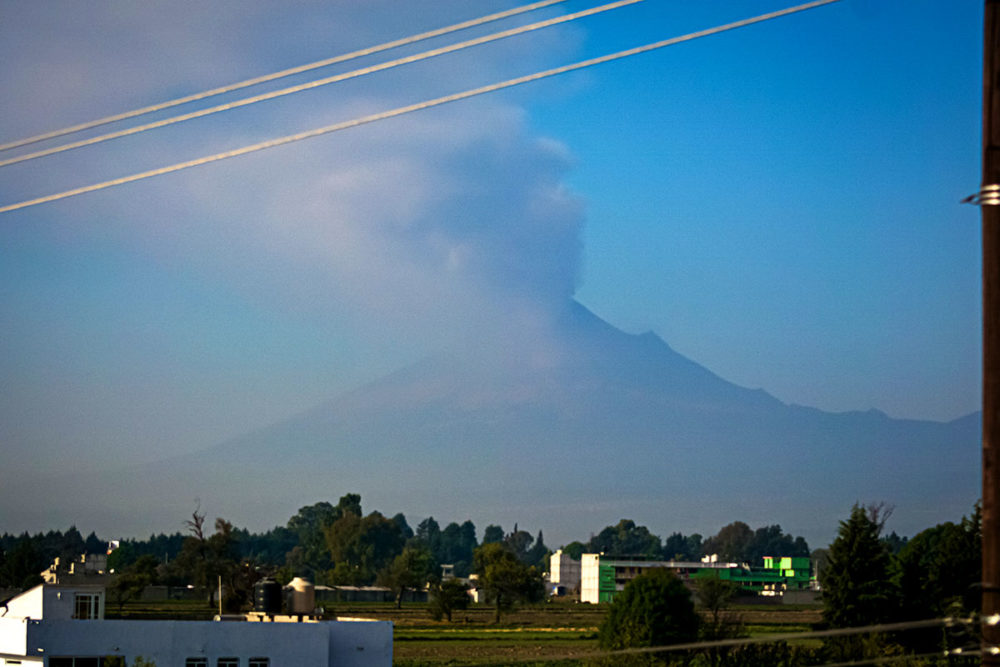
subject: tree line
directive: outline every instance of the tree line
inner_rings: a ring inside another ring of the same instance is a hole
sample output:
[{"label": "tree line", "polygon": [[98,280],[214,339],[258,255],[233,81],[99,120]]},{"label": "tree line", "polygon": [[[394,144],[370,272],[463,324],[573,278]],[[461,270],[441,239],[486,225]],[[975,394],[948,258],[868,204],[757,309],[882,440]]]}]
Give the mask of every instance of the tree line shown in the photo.
[{"label": "tree line", "polygon": [[724,526],[716,535],[705,538],[697,533],[686,536],[678,532],[673,533],[663,540],[644,526],[637,525],[631,519],[623,519],[613,526],[608,526],[585,542],[574,541],[563,547],[563,551],[577,560],[582,553],[602,553],[614,557],[636,557],[653,560],[686,561],[698,561],[705,556],[716,555],[723,561],[760,565],[764,556],[810,556],[809,546],[804,538],[784,533],[779,525],[764,526],[754,530],[740,520]]},{"label": "tree line", "polygon": [[[824,552],[825,564],[820,573],[823,622],[818,629],[875,627],[859,633],[826,638],[819,644],[776,642],[741,645],[708,645],[694,651],[615,656],[608,664],[713,666],[766,664],[780,666],[834,664],[865,664],[890,660],[909,665],[951,664],[979,664],[976,656],[964,657],[959,649],[977,648],[981,589],[981,515],[978,503],[969,516],[929,528],[908,539],[882,533],[892,509],[883,504],[853,507],[848,518],[840,522],[837,537]],[[711,576],[698,579],[693,592],[708,615],[697,615],[691,590],[667,569],[654,569],[632,580],[612,603],[598,634],[602,648],[609,651],[738,638],[747,635],[738,614],[724,615],[722,610],[737,591],[733,584]],[[951,618],[938,629],[878,631],[880,625]]]},{"label": "tree line", "polygon": [[[286,524],[257,534],[218,518],[212,532],[199,506],[185,523],[187,533],[153,534],[147,539],[126,539],[108,556],[108,568],[122,574],[142,559],[142,569],[148,574],[157,571],[156,581],[169,585],[204,584],[224,573],[235,580],[240,562],[256,571],[267,571],[283,583],[298,575],[320,584],[357,586],[391,582],[391,573],[403,567],[392,562],[403,554],[412,568],[425,569],[429,578],[444,564],[453,565],[455,576],[466,577],[474,571],[475,550],[485,544],[501,543],[523,564],[545,571],[550,551],[540,530],[536,536],[515,526],[509,533],[498,525],[487,525],[479,542],[476,527],[471,520],[441,525],[430,516],[412,528],[402,512],[389,517],[377,511],[363,514],[360,494],[348,493],[335,505],[325,501],[302,507]],[[805,539],[785,534],[777,524],[754,529],[737,520],[710,537],[673,533],[664,540],[628,518],[612,526],[607,526],[585,542],[573,541],[562,549],[577,560],[583,552],[667,560],[698,560],[706,554],[718,554],[720,559],[757,564],[764,555],[810,555]],[[23,589],[40,582],[39,574],[58,556],[64,563],[84,553],[105,553],[107,543],[92,532],[85,539],[74,525],[68,531],[0,536],[0,588]]]},{"label": "tree line", "polygon": [[[543,594],[542,577],[550,551],[540,530],[535,536],[515,525],[509,533],[498,525],[486,526],[480,542],[472,520],[442,526],[430,516],[412,528],[402,512],[389,517],[377,511],[363,513],[360,494],[348,493],[334,505],[325,501],[302,507],[285,525],[254,534],[218,517],[212,525],[198,506],[184,523],[187,532],[151,535],[148,539],[125,539],[108,557],[108,568],[118,574],[107,590],[110,602],[121,607],[150,584],[201,587],[209,600],[219,581],[223,584],[225,608],[235,611],[251,605],[253,584],[265,575],[286,583],[298,575],[319,584],[347,586],[379,585],[393,590],[399,604],[407,591],[431,587],[432,613],[444,618],[467,599],[464,586],[459,590],[455,582],[442,581],[441,565],[450,564],[455,577],[464,578],[474,573],[499,614],[520,602],[540,599]],[[784,534],[778,525],[752,530],[743,522],[734,522],[707,539],[675,533],[664,540],[626,518],[582,542],[572,542],[563,549],[576,558],[584,551],[652,559],[697,560],[706,552],[742,562],[758,561],[761,554],[808,555],[806,541]],[[54,531],[44,534],[0,537],[0,588],[24,589],[42,581],[39,575],[58,555],[64,563],[85,553],[105,553],[106,543],[92,532],[86,539],[73,526],[65,533]]]}]

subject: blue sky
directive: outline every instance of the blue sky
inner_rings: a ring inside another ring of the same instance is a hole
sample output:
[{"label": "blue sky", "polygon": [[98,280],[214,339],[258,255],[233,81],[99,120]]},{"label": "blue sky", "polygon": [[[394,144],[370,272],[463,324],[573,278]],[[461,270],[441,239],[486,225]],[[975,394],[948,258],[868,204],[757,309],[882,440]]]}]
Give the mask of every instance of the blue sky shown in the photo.
[{"label": "blue sky", "polygon": [[[734,383],[764,389],[785,401],[836,411],[878,408],[895,417],[950,420],[980,408],[980,262],[978,209],[957,203],[979,186],[982,5],[970,0],[846,0],[819,9],[481,98],[205,167],[0,216],[0,435],[9,474],[60,473],[193,451],[290,415],[447,345],[471,345],[510,325],[529,327],[539,312],[572,295],[611,323],[629,332],[656,331],[674,348]],[[517,5],[483,0],[336,2],[93,2],[0,0],[0,143],[311,61]],[[347,83],[71,153],[0,168],[0,205],[156,167],[783,8],[776,0],[700,2],[649,0],[599,17]],[[536,14],[550,16],[598,4],[574,0]]]}]

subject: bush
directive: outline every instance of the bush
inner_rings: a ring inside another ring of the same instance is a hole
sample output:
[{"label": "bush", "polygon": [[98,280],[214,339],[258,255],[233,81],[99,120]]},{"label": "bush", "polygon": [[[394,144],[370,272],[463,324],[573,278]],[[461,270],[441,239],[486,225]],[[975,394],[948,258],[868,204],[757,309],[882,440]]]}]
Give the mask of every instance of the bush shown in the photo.
[{"label": "bush", "polygon": [[615,598],[601,626],[599,636],[601,649],[616,650],[629,648],[661,646],[694,641],[697,636],[699,619],[695,612],[690,593],[680,580],[668,570],[657,568],[648,571],[635,578]]}]

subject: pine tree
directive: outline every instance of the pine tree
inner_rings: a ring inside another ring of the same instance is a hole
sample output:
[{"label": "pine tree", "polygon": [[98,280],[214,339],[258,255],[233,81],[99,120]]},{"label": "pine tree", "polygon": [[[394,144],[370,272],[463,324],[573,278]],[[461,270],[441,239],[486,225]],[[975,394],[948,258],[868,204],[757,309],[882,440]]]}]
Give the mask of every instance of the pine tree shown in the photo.
[{"label": "pine tree", "polygon": [[871,625],[888,620],[894,595],[889,569],[890,557],[885,544],[880,540],[881,527],[863,506],[855,505],[848,520],[840,522],[838,536],[830,546],[829,559],[822,576],[824,619],[833,627],[851,627]]}]

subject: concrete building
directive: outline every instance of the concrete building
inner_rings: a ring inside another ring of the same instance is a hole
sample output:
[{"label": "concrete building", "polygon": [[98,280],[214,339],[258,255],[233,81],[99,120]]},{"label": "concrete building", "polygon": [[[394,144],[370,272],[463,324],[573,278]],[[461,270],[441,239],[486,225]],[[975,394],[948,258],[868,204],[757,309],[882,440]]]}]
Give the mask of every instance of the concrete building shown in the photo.
[{"label": "concrete building", "polygon": [[550,594],[559,596],[572,594],[579,591],[581,580],[581,562],[571,557],[560,549],[550,556],[549,576]]},{"label": "concrete building", "polygon": [[392,623],[383,621],[337,622],[254,623],[239,621],[129,621],[104,619],[104,589],[96,586],[68,586],[42,584],[0,605],[0,665],[38,665],[50,667],[104,667],[126,661],[129,665],[138,656],[154,661],[157,667],[346,667],[390,666],[392,662]]},{"label": "concrete building", "polygon": [[107,583],[108,579],[107,564],[107,554],[82,554],[77,558],[64,563],[57,557],[51,565],[40,574],[44,582],[50,584],[78,584]]},{"label": "concrete building", "polygon": [[789,591],[806,591],[813,587],[815,581],[811,574],[811,560],[806,557],[764,557],[764,567],[749,567],[743,564],[720,562],[712,558],[699,562],[663,561],[613,558],[598,554],[583,554],[581,561],[580,601],[594,603],[611,602],[617,593],[623,590],[627,583],[644,572],[654,568],[667,568],[692,585],[698,578],[716,575],[721,579],[735,583],[746,593],[767,596],[782,596]]}]

